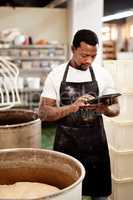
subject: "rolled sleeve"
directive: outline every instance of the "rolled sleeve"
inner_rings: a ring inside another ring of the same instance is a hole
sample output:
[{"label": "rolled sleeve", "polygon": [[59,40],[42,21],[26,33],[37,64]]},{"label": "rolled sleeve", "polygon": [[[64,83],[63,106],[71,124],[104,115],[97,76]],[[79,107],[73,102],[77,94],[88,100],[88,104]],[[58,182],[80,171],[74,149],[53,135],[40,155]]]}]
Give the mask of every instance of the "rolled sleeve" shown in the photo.
[{"label": "rolled sleeve", "polygon": [[41,96],[42,97],[44,97],[54,99],[56,100],[57,97],[56,92],[53,81],[51,78],[50,74],[49,74],[46,79],[44,85],[43,90]]}]

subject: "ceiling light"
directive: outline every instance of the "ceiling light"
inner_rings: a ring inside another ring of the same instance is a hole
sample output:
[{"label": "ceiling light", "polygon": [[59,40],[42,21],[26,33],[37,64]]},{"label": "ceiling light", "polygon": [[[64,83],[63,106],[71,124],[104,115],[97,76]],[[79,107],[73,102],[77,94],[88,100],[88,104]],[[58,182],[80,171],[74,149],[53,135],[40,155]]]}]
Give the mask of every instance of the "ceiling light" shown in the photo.
[{"label": "ceiling light", "polygon": [[121,12],[106,16],[102,17],[102,22],[105,22],[119,19],[125,18],[133,15],[133,11],[132,10],[128,10],[128,11]]}]

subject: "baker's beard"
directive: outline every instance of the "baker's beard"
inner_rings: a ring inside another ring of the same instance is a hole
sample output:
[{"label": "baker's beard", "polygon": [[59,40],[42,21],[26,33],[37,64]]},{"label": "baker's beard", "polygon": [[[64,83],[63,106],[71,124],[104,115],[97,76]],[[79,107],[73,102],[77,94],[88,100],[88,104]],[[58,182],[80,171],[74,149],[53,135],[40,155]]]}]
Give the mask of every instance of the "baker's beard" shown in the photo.
[{"label": "baker's beard", "polygon": [[82,65],[84,64],[80,65],[76,67],[78,70],[85,71],[89,68],[89,65]]},{"label": "baker's beard", "polygon": [[77,69],[82,71],[86,71],[90,66],[90,64],[86,65],[83,64],[79,65],[74,61],[76,60],[71,60],[70,63],[71,66]]}]

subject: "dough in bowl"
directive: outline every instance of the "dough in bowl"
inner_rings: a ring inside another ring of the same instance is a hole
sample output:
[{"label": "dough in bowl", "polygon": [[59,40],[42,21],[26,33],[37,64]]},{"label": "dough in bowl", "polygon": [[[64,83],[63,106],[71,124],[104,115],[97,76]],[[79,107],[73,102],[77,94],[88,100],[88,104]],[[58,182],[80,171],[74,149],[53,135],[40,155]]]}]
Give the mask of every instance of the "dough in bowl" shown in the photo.
[{"label": "dough in bowl", "polygon": [[46,196],[60,191],[61,190],[56,187],[42,183],[30,182],[17,182],[11,185],[0,185],[0,199],[26,199],[37,198],[44,197]]}]

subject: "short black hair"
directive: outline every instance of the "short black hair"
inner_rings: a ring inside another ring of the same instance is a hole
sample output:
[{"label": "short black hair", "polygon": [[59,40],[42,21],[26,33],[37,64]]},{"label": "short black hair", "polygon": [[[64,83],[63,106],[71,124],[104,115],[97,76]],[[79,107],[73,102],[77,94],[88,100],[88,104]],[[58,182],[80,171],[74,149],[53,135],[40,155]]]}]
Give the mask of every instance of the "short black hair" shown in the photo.
[{"label": "short black hair", "polygon": [[100,42],[98,42],[98,38],[96,34],[96,33],[91,30],[84,29],[80,29],[82,30],[77,31],[75,35],[74,34],[73,42],[74,43],[72,43],[75,48],[79,47],[81,42],[84,42],[90,45],[93,45],[94,46]]}]

